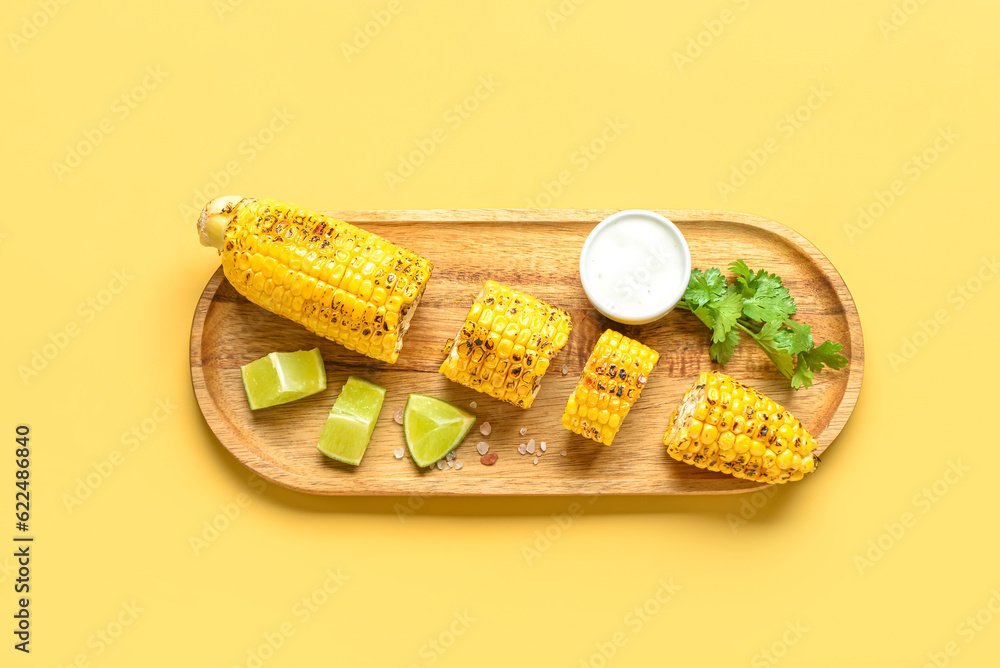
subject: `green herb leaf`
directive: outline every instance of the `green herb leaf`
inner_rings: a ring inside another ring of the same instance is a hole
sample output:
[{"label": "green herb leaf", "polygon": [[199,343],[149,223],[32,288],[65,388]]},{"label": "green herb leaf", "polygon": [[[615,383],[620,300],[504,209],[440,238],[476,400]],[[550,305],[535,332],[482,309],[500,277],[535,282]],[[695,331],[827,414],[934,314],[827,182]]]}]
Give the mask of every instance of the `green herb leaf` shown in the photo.
[{"label": "green herb leaf", "polygon": [[739,329],[733,328],[728,333],[722,341],[711,343],[709,352],[710,357],[714,362],[724,365],[730,360],[736,347],[740,342]]},{"label": "green herb leaf", "polygon": [[805,358],[806,362],[813,371],[819,371],[825,366],[835,370],[839,370],[848,364],[848,358],[840,353],[843,349],[843,345],[837,342],[824,341],[821,345],[810,350],[800,354],[800,356]]},{"label": "green herb leaf", "polygon": [[841,343],[825,341],[819,346],[802,352],[797,355],[797,363],[795,373],[791,378],[793,388],[811,387],[815,372],[819,372],[825,366],[835,370],[842,368],[848,363],[848,358],[839,352],[844,348]]},{"label": "green herb leaf", "polygon": [[708,308],[704,306],[701,306],[691,310],[707,327],[714,329],[714,318],[710,313]]},{"label": "green herb leaf", "polygon": [[791,384],[794,389],[799,389],[803,387],[808,388],[813,384],[814,373],[800,357],[797,363],[793,374],[791,378]]},{"label": "green herb leaf", "polygon": [[787,378],[791,378],[794,368],[794,359],[787,349],[780,347],[775,340],[775,336],[782,324],[780,321],[769,321],[762,327],[760,333],[754,334],[747,330],[761,347],[775,365],[780,373]]},{"label": "green herb leaf", "polygon": [[692,270],[688,287],[683,298],[695,306],[702,306],[723,297],[727,290],[727,281],[721,274],[720,270],[716,268],[711,268],[704,272],[698,269]]},{"label": "green herb leaf", "polygon": [[796,312],[796,306],[787,289],[782,285],[780,277],[773,274],[759,273],[748,283],[748,287],[753,290],[753,294],[744,299],[743,312],[747,317],[757,321],[784,320]]},{"label": "green herb leaf", "polygon": [[742,278],[744,282],[748,282],[753,278],[754,273],[742,259],[739,259],[729,264],[728,269],[738,276],[738,278]]},{"label": "green herb leaf", "polygon": [[713,334],[713,342],[722,342],[734,326],[742,313],[742,305],[743,301],[740,295],[733,291],[724,298],[713,302],[707,306],[714,319]]},{"label": "green herb leaf", "polygon": [[806,324],[797,322],[790,320],[784,320],[785,329],[780,330],[783,337],[787,337],[787,345],[781,346],[788,349],[790,353],[795,354],[812,349],[814,345],[810,326]]}]

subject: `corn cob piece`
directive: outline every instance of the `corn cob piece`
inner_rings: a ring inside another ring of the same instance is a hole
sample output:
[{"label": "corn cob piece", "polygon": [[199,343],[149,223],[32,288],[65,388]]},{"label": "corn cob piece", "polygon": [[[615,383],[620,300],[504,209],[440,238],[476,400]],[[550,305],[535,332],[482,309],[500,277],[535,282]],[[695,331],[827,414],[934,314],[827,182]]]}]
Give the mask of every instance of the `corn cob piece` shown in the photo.
[{"label": "corn cob piece", "polygon": [[814,469],[819,458],[812,453],[817,447],[816,441],[792,414],[763,394],[725,374],[713,371],[701,373],[693,388],[686,392],[681,403],[673,413],[664,440],[668,452],[673,458],[708,470],[719,471],[748,480],[778,484],[799,480]]},{"label": "corn cob piece", "polygon": [[372,358],[392,363],[397,359],[409,323],[434,265],[420,256],[361,229],[331,217],[275,200],[231,196],[214,199],[205,206],[198,223],[201,242],[220,251],[225,276],[239,293],[265,309],[296,322],[312,332]]},{"label": "corn cob piece", "polygon": [[529,408],[538,392],[541,379],[555,354],[565,346],[572,326],[570,316],[563,310],[489,279],[474,301],[462,328],[456,336],[439,371],[451,380],[516,406]]},{"label": "corn cob piece", "polygon": [[658,360],[659,354],[651,348],[610,329],[602,334],[588,360],[575,390],[570,396],[562,418],[562,424],[566,429],[606,445],[610,445],[633,404],[638,400],[649,374]]}]

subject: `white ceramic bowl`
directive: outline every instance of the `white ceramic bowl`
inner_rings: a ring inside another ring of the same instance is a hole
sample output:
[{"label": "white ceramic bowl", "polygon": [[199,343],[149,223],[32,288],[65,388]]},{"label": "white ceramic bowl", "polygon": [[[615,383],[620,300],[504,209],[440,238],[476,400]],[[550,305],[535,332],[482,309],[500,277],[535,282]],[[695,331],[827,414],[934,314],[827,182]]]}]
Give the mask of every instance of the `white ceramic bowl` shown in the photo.
[{"label": "white ceramic bowl", "polygon": [[589,300],[597,310],[610,319],[625,324],[644,324],[660,319],[672,310],[686,290],[691,270],[690,250],[682,233],[670,220],[652,211],[635,209],[619,211],[597,225],[588,236],[581,251],[580,266],[581,282]]}]

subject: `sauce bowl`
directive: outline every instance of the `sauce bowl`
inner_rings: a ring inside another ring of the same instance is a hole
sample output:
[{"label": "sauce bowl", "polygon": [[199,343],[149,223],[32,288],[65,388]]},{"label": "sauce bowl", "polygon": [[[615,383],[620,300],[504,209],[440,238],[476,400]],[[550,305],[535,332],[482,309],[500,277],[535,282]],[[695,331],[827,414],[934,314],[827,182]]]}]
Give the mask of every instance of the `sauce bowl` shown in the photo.
[{"label": "sauce bowl", "polygon": [[656,321],[670,312],[685,293],[691,271],[690,249],[682,233],[670,220],[652,211],[632,209],[619,211],[605,219],[592,230],[582,248],[580,260],[580,276],[585,293],[592,304],[600,313],[619,323],[634,325]]}]

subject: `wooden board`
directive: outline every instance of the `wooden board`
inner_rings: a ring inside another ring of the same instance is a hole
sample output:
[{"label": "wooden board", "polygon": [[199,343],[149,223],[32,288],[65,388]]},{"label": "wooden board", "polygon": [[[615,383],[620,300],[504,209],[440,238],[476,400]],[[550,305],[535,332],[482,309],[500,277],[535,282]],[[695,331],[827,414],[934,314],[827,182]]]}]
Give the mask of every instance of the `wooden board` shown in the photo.
[{"label": "wooden board", "polygon": [[[708,360],[709,330],[689,312],[675,311],[656,323],[627,327],[608,321],[591,307],[578,280],[579,253],[590,230],[614,210],[500,210],[336,211],[331,215],[372,231],[428,258],[436,264],[396,364],[388,365],[355,354],[245,300],[224,279],[221,268],[211,277],[196,307],[191,336],[191,368],[194,391],[206,421],[223,445],[240,461],[265,478],[289,488],[315,494],[342,495],[688,494],[745,492],[765,486],[677,462],[666,454],[662,439],[670,413],[700,371],[717,367]],[[738,258],[780,274],[799,305],[798,319],[811,325],[815,338],[842,341],[851,364],[841,371],[823,370],[813,387],[794,393],[755,343],[745,339],[724,371],[764,392],[793,412],[826,449],[842,429],[857,402],[865,360],[859,314],[844,281],[826,258],[803,237],[774,221],[747,214],[717,211],[665,210],[658,212],[675,222],[689,241],[694,268],[723,267]],[[491,277],[570,311],[574,326],[568,344],[553,361],[531,409],[518,409],[451,382],[438,372],[444,342],[455,335],[483,281]],[[566,431],[559,419],[597,337],[610,326],[657,349],[662,357],[611,447],[604,447]],[[401,426],[392,420],[410,392],[430,394],[466,407],[475,400],[478,423],[456,452],[464,468],[419,470],[408,457],[394,459],[393,450],[404,444]],[[328,390],[300,401],[255,412],[248,408],[239,367],[272,351],[291,351],[319,346],[328,374]],[[328,459],[315,448],[327,415],[348,375],[359,375],[388,389],[381,417],[361,466],[351,467]],[[531,438],[548,446],[535,465],[531,455],[518,455],[517,446]],[[495,466],[482,466],[475,448],[484,439],[500,457]],[[479,424],[487,420],[493,429],[489,438],[480,437]]]}]

